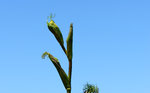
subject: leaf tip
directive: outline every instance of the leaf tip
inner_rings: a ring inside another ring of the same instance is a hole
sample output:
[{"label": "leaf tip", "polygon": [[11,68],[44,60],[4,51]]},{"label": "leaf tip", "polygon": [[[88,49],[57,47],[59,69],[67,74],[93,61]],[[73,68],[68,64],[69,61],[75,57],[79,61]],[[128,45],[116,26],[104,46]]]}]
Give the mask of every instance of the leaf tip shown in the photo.
[{"label": "leaf tip", "polygon": [[45,55],[46,56],[50,54],[48,52],[44,52],[42,55],[42,59],[45,59]]}]

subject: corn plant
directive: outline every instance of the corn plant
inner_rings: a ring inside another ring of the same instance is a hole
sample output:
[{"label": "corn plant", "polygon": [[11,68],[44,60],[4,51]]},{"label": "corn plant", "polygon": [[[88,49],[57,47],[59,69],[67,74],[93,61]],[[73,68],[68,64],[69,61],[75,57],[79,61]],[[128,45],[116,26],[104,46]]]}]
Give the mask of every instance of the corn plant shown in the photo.
[{"label": "corn plant", "polygon": [[83,93],[99,93],[99,91],[98,87],[91,84],[89,84],[88,83],[84,86],[83,90]]},{"label": "corn plant", "polygon": [[52,19],[54,16],[51,15],[49,18],[50,18],[50,22],[47,21],[47,25],[49,30],[54,36],[60,45],[62,49],[67,57],[69,64],[68,76],[61,66],[60,63],[57,58],[54,57],[54,56],[47,52],[43,53],[42,58],[45,58],[45,56],[48,56],[51,61],[55,67],[58,72],[59,75],[65,88],[67,92],[67,93],[71,93],[71,83],[72,67],[72,58],[73,54],[72,56],[73,52],[72,53],[73,48],[72,50],[73,44],[73,25],[71,22],[70,26],[70,30],[66,41],[67,43],[67,49],[65,48],[64,43],[63,36],[59,28],[56,24]]}]

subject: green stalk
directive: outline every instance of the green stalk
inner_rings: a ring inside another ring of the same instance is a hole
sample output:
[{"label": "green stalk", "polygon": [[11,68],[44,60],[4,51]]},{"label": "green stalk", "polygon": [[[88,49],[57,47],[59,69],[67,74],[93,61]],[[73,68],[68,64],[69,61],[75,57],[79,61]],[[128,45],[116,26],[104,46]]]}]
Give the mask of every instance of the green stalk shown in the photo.
[{"label": "green stalk", "polygon": [[67,90],[67,93],[71,93],[71,90]]},{"label": "green stalk", "polygon": [[72,60],[70,60],[69,63],[69,67],[68,76],[69,80],[70,88],[68,91],[67,89],[67,93],[71,93],[71,80],[72,70]]},{"label": "green stalk", "polygon": [[70,26],[70,30],[66,41],[67,43],[67,49],[66,53],[69,63],[68,77],[69,79],[70,89],[66,91],[68,92],[66,93],[71,93],[71,82],[72,68],[72,55],[73,51],[72,53],[73,41],[73,25],[71,22]]},{"label": "green stalk", "polygon": [[73,25],[71,22],[70,26],[70,30],[66,41],[67,43],[67,49],[65,49],[64,44],[63,37],[61,32],[59,28],[52,19],[53,16],[51,15],[50,17],[51,21],[49,22],[47,22],[48,28],[52,34],[53,34],[60,45],[62,49],[67,57],[69,63],[68,76],[62,68],[57,58],[53,57],[50,53],[46,52],[42,55],[43,59],[47,54],[48,56],[56,68],[64,85],[67,92],[67,93],[71,93],[71,83],[72,67],[72,56],[73,52],[72,54],[73,40]]},{"label": "green stalk", "polygon": [[72,69],[72,60],[70,60],[69,63],[69,70],[68,72],[69,82],[71,86],[71,81]]}]

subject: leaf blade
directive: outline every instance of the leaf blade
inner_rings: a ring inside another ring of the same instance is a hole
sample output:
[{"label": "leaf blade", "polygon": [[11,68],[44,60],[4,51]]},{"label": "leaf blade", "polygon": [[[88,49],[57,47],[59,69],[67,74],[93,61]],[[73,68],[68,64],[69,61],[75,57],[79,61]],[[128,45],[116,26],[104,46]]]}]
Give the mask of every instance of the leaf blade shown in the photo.
[{"label": "leaf blade", "polygon": [[50,22],[47,22],[48,28],[50,31],[51,32],[52,32],[56,39],[62,47],[63,45],[64,47],[64,43],[63,36],[59,28],[52,19]]},{"label": "leaf blade", "polygon": [[42,58],[46,58],[45,57],[47,54],[49,58],[50,59],[57,70],[62,81],[64,86],[66,89],[70,88],[69,79],[67,75],[63,69],[62,68],[57,58],[53,57],[50,53],[46,52],[44,54],[43,52]]},{"label": "leaf blade", "polygon": [[70,30],[66,41],[67,43],[67,56],[69,60],[72,60],[73,53],[72,48],[73,50],[73,24],[70,24]]}]

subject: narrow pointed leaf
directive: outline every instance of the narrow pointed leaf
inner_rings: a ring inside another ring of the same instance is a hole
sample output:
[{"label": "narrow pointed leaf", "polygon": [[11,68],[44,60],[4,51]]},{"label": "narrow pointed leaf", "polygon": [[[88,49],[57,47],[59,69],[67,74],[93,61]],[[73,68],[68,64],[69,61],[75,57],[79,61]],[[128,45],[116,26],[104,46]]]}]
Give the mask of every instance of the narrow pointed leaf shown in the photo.
[{"label": "narrow pointed leaf", "polygon": [[69,79],[67,75],[63,69],[62,69],[60,64],[57,58],[53,57],[50,53],[46,52],[44,54],[43,52],[42,58],[46,58],[45,57],[47,54],[49,58],[52,62],[56,68],[63,83],[65,88],[68,89],[66,88],[70,88]]},{"label": "narrow pointed leaf", "polygon": [[74,55],[72,55],[73,53],[72,49],[73,45],[73,24],[70,24],[70,30],[66,41],[67,43],[67,56],[69,60],[72,60],[72,56]]}]

